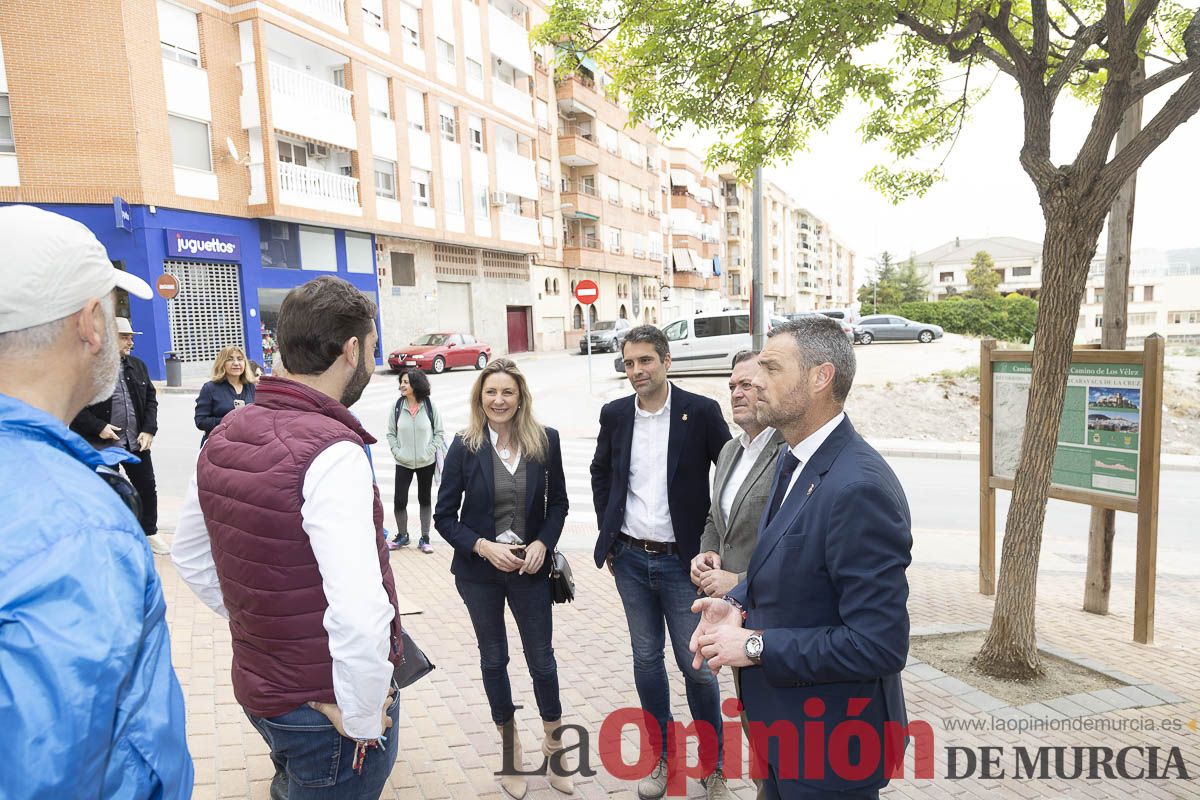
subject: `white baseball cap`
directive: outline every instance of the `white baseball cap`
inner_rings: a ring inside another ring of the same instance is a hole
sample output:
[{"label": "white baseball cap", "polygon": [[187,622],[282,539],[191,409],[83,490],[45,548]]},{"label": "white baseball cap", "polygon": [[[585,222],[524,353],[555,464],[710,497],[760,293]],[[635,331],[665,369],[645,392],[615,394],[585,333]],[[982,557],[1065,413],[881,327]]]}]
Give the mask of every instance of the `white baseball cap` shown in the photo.
[{"label": "white baseball cap", "polygon": [[89,229],[75,220],[27,205],[0,207],[0,333],[22,330],[64,318],[78,311],[90,300],[105,297],[115,287],[120,287],[136,297],[147,300],[153,297],[151,287],[139,277],[114,267],[103,246]]}]

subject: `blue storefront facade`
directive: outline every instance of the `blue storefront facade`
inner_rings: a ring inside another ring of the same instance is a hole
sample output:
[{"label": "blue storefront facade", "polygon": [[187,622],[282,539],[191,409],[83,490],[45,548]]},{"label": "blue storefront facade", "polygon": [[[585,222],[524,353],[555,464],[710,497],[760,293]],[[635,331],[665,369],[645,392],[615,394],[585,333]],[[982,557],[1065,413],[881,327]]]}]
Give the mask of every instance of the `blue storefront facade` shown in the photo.
[{"label": "blue storefront facade", "polygon": [[175,276],[179,285],[178,295],[169,301],[156,294],[150,302],[128,297],[122,310],[128,313],[134,329],[143,333],[135,339],[134,354],[146,362],[153,380],[165,380],[165,354],[173,353],[196,372],[224,346],[241,345],[250,359],[269,366],[275,344],[274,325],[280,303],[289,289],[321,275],[334,275],[351,283],[378,304],[378,287],[373,235],[359,232],[287,222],[232,217],[149,206],[129,205],[115,199],[113,205],[38,205],[82,222],[97,236],[116,265],[141,277],[154,287],[164,272]]}]

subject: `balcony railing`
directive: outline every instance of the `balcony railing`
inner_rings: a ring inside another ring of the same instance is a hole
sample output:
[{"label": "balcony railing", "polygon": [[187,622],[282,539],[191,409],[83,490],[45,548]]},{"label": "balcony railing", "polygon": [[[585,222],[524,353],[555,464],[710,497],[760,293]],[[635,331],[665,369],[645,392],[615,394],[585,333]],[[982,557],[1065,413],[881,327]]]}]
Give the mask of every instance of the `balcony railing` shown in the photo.
[{"label": "balcony railing", "polygon": [[562,193],[577,193],[592,197],[598,197],[598,192],[595,184],[589,184],[577,181],[562,180]]},{"label": "balcony railing", "polygon": [[539,175],[539,184],[541,188],[549,190],[552,189],[552,178],[548,175]]},{"label": "balcony railing", "polygon": [[308,15],[339,27],[343,27],[347,24],[343,0],[284,0],[284,3]]},{"label": "balcony railing", "polygon": [[596,143],[596,137],[594,131],[590,129],[586,129],[574,124],[568,123],[560,126],[559,131],[559,136],[572,136],[581,138],[592,143]]},{"label": "balcony railing", "polygon": [[594,237],[588,237],[568,236],[565,241],[565,247],[570,248],[579,248],[599,251],[603,250],[600,240]]},{"label": "balcony railing", "polygon": [[269,72],[272,91],[302,101],[314,111],[324,111],[347,115],[351,115],[351,92],[332,83],[324,81],[272,61],[269,65]]},{"label": "balcony railing", "polygon": [[334,204],[359,206],[358,179],[330,172],[279,161],[278,166],[281,192],[304,196],[313,200],[327,201]]}]

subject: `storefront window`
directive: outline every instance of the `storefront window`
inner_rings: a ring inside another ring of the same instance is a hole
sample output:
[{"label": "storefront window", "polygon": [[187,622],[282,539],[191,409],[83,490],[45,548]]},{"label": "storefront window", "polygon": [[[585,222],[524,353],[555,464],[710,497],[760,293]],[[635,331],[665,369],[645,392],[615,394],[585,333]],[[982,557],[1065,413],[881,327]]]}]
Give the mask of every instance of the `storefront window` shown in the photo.
[{"label": "storefront window", "polygon": [[260,224],[260,245],[263,266],[269,268],[300,269],[301,265],[298,224],[263,220]]},{"label": "storefront window", "polygon": [[276,333],[280,306],[288,291],[287,289],[259,289],[258,294],[260,329],[264,368],[271,370],[277,350],[277,344]]}]

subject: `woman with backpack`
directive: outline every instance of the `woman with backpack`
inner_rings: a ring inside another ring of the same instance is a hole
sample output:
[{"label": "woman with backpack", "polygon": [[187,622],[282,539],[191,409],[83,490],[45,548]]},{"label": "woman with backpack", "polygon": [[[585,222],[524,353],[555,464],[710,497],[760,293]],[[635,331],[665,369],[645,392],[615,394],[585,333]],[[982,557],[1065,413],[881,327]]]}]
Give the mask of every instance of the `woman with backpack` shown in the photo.
[{"label": "woman with backpack", "polygon": [[387,438],[393,456],[396,462],[394,508],[397,531],[395,538],[388,542],[389,549],[394,550],[409,545],[407,503],[413,475],[417,478],[421,534],[418,548],[424,553],[432,553],[430,534],[432,514],[432,487],[439,452],[444,450],[444,436],[442,419],[430,400],[431,388],[427,376],[419,369],[410,369],[399,376],[399,397],[389,419]]}]

